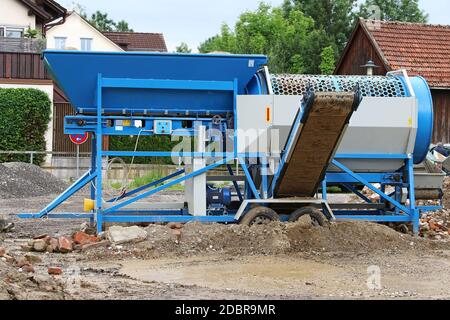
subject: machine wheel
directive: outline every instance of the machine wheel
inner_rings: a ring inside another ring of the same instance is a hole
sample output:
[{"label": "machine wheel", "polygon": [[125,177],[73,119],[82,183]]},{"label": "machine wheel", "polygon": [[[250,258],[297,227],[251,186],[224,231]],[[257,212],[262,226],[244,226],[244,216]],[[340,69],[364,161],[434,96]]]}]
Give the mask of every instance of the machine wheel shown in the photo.
[{"label": "machine wheel", "polygon": [[291,214],[289,218],[289,222],[294,222],[298,221],[301,217],[305,215],[309,215],[311,218],[313,226],[323,226],[327,225],[328,221],[321,211],[312,207],[305,207],[295,211]]},{"label": "machine wheel", "polygon": [[249,210],[241,220],[240,223],[241,224],[250,226],[255,225],[262,225],[267,224],[274,221],[279,221],[280,219],[279,215],[273,210],[269,208],[258,206],[260,207],[255,207]]}]

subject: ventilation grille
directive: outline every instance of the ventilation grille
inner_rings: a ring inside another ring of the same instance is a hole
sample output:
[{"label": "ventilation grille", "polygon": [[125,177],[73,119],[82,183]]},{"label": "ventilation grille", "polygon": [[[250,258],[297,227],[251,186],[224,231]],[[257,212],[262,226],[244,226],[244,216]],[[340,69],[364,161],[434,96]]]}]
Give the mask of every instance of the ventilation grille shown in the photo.
[{"label": "ventilation grille", "polygon": [[296,75],[282,74],[280,75],[272,75],[271,78],[273,90],[275,95],[303,95],[306,91],[309,84],[313,88],[315,92],[353,92],[358,83],[362,95],[368,97],[406,97],[406,92],[403,84],[400,79],[394,77],[372,76],[325,76],[303,75]]}]

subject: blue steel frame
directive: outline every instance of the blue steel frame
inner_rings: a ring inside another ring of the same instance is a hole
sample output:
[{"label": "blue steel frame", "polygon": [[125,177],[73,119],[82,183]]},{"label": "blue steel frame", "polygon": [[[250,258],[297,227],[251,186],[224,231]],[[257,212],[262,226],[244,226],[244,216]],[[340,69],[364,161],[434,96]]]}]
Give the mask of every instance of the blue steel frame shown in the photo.
[{"label": "blue steel frame", "polygon": [[[287,159],[287,153],[282,155],[280,169],[276,172],[271,184],[268,183],[268,156],[262,153],[238,153],[236,130],[234,134],[234,152],[215,153],[181,152],[177,153],[153,151],[143,152],[117,151],[102,151],[103,135],[153,135],[153,120],[172,120],[174,134],[194,136],[196,128],[184,129],[181,123],[186,120],[212,127],[212,118],[197,118],[193,117],[177,118],[165,118],[134,116],[103,116],[102,111],[102,96],[104,88],[147,89],[220,90],[233,92],[233,108],[236,116],[236,107],[238,88],[237,78],[233,82],[126,79],[104,79],[100,73],[97,80],[97,115],[93,116],[78,115],[66,117],[65,134],[71,134],[89,131],[93,133],[91,169],[38,214],[19,214],[20,218],[89,218],[92,223],[97,222],[97,232],[101,232],[104,222],[186,222],[190,221],[230,223],[237,222],[234,214],[230,211],[221,215],[216,212],[206,216],[193,216],[188,214],[187,210],[159,210],[137,211],[123,209],[129,205],[224,164],[232,175],[230,163],[237,160],[246,177],[245,191],[243,195],[235,182],[234,186],[241,202],[245,199],[257,199],[264,205],[264,200],[271,197],[282,167]],[[376,210],[351,210],[332,211],[337,219],[352,219],[382,222],[409,222],[413,224],[414,233],[418,234],[420,212],[440,209],[440,206],[430,207],[416,207],[414,190],[413,155],[402,155],[382,154],[366,155],[336,155],[332,164],[342,172],[327,172],[326,177],[322,183],[322,198],[327,199],[327,186],[339,185],[352,192],[368,203],[372,202],[354,187],[362,184],[380,196],[381,201],[389,203],[394,207],[391,212]],[[102,174],[102,160],[104,156],[113,157],[209,157],[216,161],[202,169],[188,174],[181,170],[166,177],[125,193],[119,197],[106,201],[113,205],[103,209]],[[404,166],[400,171],[389,173],[354,173],[339,161],[346,159],[400,159],[406,161]],[[64,213],[52,214],[51,212],[87,184],[90,184],[91,199],[95,201],[95,210],[90,213]],[[108,120],[142,120],[146,123],[145,127],[124,126],[120,131],[106,125]],[[262,178],[260,190],[256,185],[250,172],[251,164],[247,163],[247,159],[260,159],[258,164]],[[407,188],[409,192],[409,204],[401,204],[400,188]],[[388,196],[383,190],[389,185],[395,187],[396,192]],[[294,121],[294,132],[299,128],[301,116]],[[373,183],[382,184],[381,190],[374,187]],[[234,120],[234,128],[237,128],[237,119],[235,115]],[[83,126],[78,125],[79,120],[83,122]],[[292,143],[292,136],[287,145]]]},{"label": "blue steel frame", "polygon": [[[185,152],[161,152],[157,151],[141,152],[119,151],[103,151],[102,146],[104,135],[153,135],[153,120],[171,120],[173,124],[173,135],[194,136],[196,127],[188,129],[182,127],[182,122],[187,120],[197,124],[212,126],[212,118],[197,118],[193,117],[175,118],[132,116],[104,116],[102,110],[102,97],[104,88],[201,90],[232,91],[234,108],[236,112],[238,85],[237,79],[231,82],[205,81],[192,81],[137,79],[118,79],[104,78],[99,74],[97,80],[97,114],[93,116],[82,115],[65,117],[65,133],[70,134],[89,131],[93,133],[91,165],[90,170],[40,212],[36,214],[25,213],[17,215],[22,218],[89,218],[91,222],[97,224],[97,231],[101,232],[104,223],[109,222],[186,222],[190,221],[231,223],[236,222],[234,212],[225,212],[221,215],[216,213],[202,217],[189,215],[187,210],[124,210],[125,207],[193,177],[200,175],[221,165],[226,165],[229,173],[234,174],[229,164],[237,159],[246,175],[247,183],[252,191],[252,197],[259,199],[268,195],[267,176],[263,177],[263,188],[261,193],[256,187],[248,168],[246,158],[261,158],[267,164],[267,156],[259,153],[237,154],[237,137],[234,133],[234,152],[213,153]],[[107,201],[111,206],[107,208],[102,207],[104,202],[102,188],[103,183],[102,160],[104,156],[111,157],[211,157],[215,162],[201,169],[188,174],[182,169],[161,179],[127,192],[117,197]],[[95,201],[95,210],[90,213],[52,213],[52,211],[81,189],[90,183],[91,199]],[[106,124],[108,120],[146,121],[145,127],[124,126],[119,130]],[[245,198],[235,182],[234,186],[241,201]],[[264,173],[267,174],[267,167],[264,165]],[[237,126],[236,118],[233,126]]]},{"label": "blue steel frame", "polygon": [[[380,197],[379,203],[389,203],[392,207],[391,211],[377,210],[334,210],[333,212],[337,220],[361,220],[377,222],[395,222],[412,223],[414,233],[418,235],[420,224],[420,213],[430,211],[442,209],[442,205],[436,206],[416,206],[414,172],[414,160],[412,155],[404,155],[384,154],[370,155],[356,154],[348,155],[343,154],[335,156],[332,164],[343,172],[328,172],[322,186],[322,195],[325,200],[327,196],[327,186],[334,185],[339,185],[352,192],[369,204],[374,203],[355,188],[356,185],[363,185],[375,193]],[[404,167],[396,172],[390,173],[355,173],[340,162],[346,159],[402,159],[405,163]],[[408,200],[406,204],[402,204],[400,191],[403,187],[408,189]],[[386,186],[394,186],[396,191],[392,194],[385,194]],[[381,188],[379,189],[374,186],[375,183],[380,184]]]}]

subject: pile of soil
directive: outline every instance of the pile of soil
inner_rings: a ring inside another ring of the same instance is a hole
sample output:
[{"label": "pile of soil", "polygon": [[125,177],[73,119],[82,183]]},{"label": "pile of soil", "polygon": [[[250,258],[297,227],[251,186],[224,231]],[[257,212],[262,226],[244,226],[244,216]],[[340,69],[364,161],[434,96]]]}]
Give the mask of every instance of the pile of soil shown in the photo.
[{"label": "pile of soil", "polygon": [[67,184],[57,178],[51,174],[43,170],[39,167],[35,165],[24,163],[5,163],[0,165],[0,199],[19,198],[25,198],[55,194],[62,192],[67,188]]},{"label": "pile of soil", "polygon": [[[328,253],[343,253],[356,254],[380,251],[392,253],[409,250],[424,250],[437,249],[446,244],[418,238],[399,233],[384,225],[364,222],[337,222],[325,227],[318,227],[306,226],[302,223],[282,223],[276,222],[268,225],[254,226],[250,227],[239,225],[188,223],[181,230],[181,237],[177,237],[171,229],[163,225],[151,225],[145,228],[148,234],[147,240],[137,244],[128,244],[121,246],[121,255],[129,255],[142,258],[157,258],[163,256],[190,256],[220,253],[236,256],[245,255],[263,255],[309,253],[315,254]],[[118,253],[110,248],[102,248],[88,253],[92,258]]]}]

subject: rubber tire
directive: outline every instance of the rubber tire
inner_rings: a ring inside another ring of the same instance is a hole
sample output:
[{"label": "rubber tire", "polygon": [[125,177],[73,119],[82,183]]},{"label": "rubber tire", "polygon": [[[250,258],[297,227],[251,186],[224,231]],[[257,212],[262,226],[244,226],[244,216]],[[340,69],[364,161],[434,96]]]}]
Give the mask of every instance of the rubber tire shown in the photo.
[{"label": "rubber tire", "polygon": [[[265,207],[258,206],[251,209],[246,213],[244,217],[240,220],[240,224],[249,226],[266,224],[275,221],[280,221],[280,218],[278,214],[273,210],[269,208]],[[255,219],[257,219],[258,218],[262,219],[267,221],[264,223],[256,223]]]},{"label": "rubber tire", "polygon": [[309,215],[310,216],[313,223],[313,226],[325,226],[328,224],[328,220],[323,214],[321,211],[315,208],[311,207],[305,207],[297,210],[292,213],[289,218],[289,222],[294,222],[298,221],[301,217],[305,215]]}]

